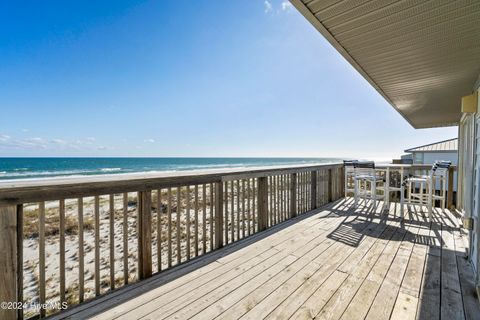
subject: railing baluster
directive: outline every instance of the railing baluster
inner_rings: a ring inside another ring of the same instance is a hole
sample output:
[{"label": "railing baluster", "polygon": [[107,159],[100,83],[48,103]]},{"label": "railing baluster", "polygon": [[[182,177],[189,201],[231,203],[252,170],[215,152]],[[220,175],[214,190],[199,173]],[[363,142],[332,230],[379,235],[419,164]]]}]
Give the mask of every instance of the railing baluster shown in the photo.
[{"label": "railing baluster", "polygon": [[161,219],[162,207],[162,196],[161,189],[157,189],[157,211],[156,209],[157,216],[157,226],[156,224],[157,230],[157,270],[159,273],[162,269],[162,223]]},{"label": "railing baluster", "polygon": [[[23,291],[23,240],[24,236],[23,227],[24,226],[23,219],[23,204],[16,205],[16,248],[17,252],[16,267],[17,279],[16,277],[17,295],[17,302],[24,302]],[[19,308],[17,312],[17,319],[23,320],[24,316],[23,308]],[[1,250],[0,252],[3,252],[4,257],[8,258],[7,250]],[[0,298],[0,301],[9,301],[6,299]],[[9,274],[9,270],[4,270],[4,273]],[[5,284],[8,282],[4,281],[3,283]],[[1,313],[0,316],[1,319]]]},{"label": "railing baluster", "polygon": [[190,186],[186,186],[186,257],[187,261],[190,260],[190,245],[191,247],[190,238],[190,233],[191,235],[190,226],[191,222],[190,221]]},{"label": "railing baluster", "polygon": [[177,200],[176,221],[176,243],[177,261],[177,265],[181,263],[181,239],[180,235],[181,221],[181,187],[177,187]]},{"label": "railing baluster", "polygon": [[285,208],[284,189],[285,185],[284,176],[283,174],[279,176],[280,182],[280,188],[279,192],[280,202],[280,210],[281,218],[282,222],[286,220],[285,215]]},{"label": "railing baluster", "polygon": [[168,225],[168,268],[172,267],[172,249],[173,251],[172,244],[173,246],[172,239],[172,189],[168,187],[167,196],[167,205]]},{"label": "railing baluster", "polygon": [[206,184],[203,184],[202,189],[202,201],[203,206],[202,211],[203,219],[202,229],[203,227],[202,238],[203,245],[202,248],[202,253],[205,254],[206,252],[207,245],[206,236],[206,221],[207,217],[206,212],[207,205],[206,204]]},{"label": "railing baluster", "polygon": [[60,301],[61,303],[65,302],[65,200],[61,199],[59,202],[59,240],[59,255],[60,259],[59,263],[60,277]]},{"label": "railing baluster", "polygon": [[307,176],[307,172],[303,172],[303,213],[307,212],[308,210],[308,192],[307,187],[308,183]]},{"label": "railing baluster", "polygon": [[237,216],[237,240],[241,239],[240,238],[240,180],[237,180],[236,194],[237,198],[237,206],[236,210]]},{"label": "railing baluster", "polygon": [[94,212],[95,220],[94,224],[95,232],[95,240],[94,238],[95,244],[94,248],[95,262],[94,270],[95,286],[95,295],[98,296],[100,295],[100,212],[99,197],[97,194],[94,199]]},{"label": "railing baluster", "polygon": [[198,222],[199,218],[198,205],[199,204],[198,197],[198,185],[195,185],[194,189],[195,195],[194,202],[195,210],[194,208],[195,220],[195,256],[196,258],[199,254],[199,226]]},{"label": "railing baluster", "polygon": [[242,231],[242,238],[245,238],[246,233],[245,228],[245,188],[245,181],[243,178],[241,181],[242,187],[241,194],[242,198],[241,203],[242,210],[241,211]]},{"label": "railing baluster", "polygon": [[109,240],[110,250],[109,254],[110,258],[110,289],[113,290],[115,289],[115,242],[114,244],[115,238],[115,215],[114,194],[110,194],[109,199]]},{"label": "railing baluster", "polygon": [[318,182],[317,184],[318,178],[318,172],[316,171],[312,171],[311,178],[311,189],[312,199],[313,197],[311,204],[312,202],[312,210],[317,208],[317,202],[318,196],[317,198]]},{"label": "railing baluster", "polygon": [[235,217],[234,207],[235,201],[234,187],[234,183],[233,179],[230,183],[230,192],[231,200],[230,204],[231,224],[230,228],[231,238],[231,242],[233,242],[235,241],[234,237],[235,227],[235,221],[234,217]]},{"label": "railing baluster", "polygon": [[81,197],[77,199],[77,203],[79,231],[79,246],[78,250],[79,272],[79,301],[80,303],[84,301],[84,287],[85,289],[84,282],[84,230],[83,207],[83,198]]},{"label": "railing baluster", "polygon": [[[45,202],[43,201],[39,203],[39,301],[41,305],[45,304],[46,300],[46,296],[45,273]],[[40,317],[45,317],[45,309],[41,307],[40,312]]]},{"label": "railing baluster", "polygon": [[328,169],[328,202],[332,202],[333,200],[333,180],[332,169]]},{"label": "railing baluster", "polygon": [[247,232],[248,236],[250,236],[251,232],[250,228],[251,226],[251,206],[250,208],[251,201],[250,197],[251,197],[250,183],[250,179],[247,179]]},{"label": "railing baluster", "polygon": [[282,221],[286,221],[285,204],[285,175],[282,174],[280,178],[281,180],[281,188],[280,192],[281,198],[281,205]]},{"label": "railing baluster", "polygon": [[129,235],[128,234],[128,193],[123,193],[123,262],[124,280],[124,284],[128,284],[129,280],[129,276],[128,255],[129,255],[128,242]]},{"label": "railing baluster", "polygon": [[228,197],[228,181],[223,183],[224,187],[223,191],[224,205],[224,244],[228,244],[228,237],[229,233],[228,226],[228,216],[229,218],[228,211],[228,202],[229,204]]},{"label": "railing baluster", "polygon": [[256,233],[258,228],[257,223],[258,220],[256,216],[256,196],[257,198],[256,187],[257,179],[255,178],[253,178],[252,195],[252,208],[253,226],[253,233]]},{"label": "railing baluster", "polygon": [[209,206],[210,212],[209,210],[210,218],[209,220],[210,224],[210,251],[212,251],[214,247],[214,227],[213,223],[214,219],[213,217],[214,213],[214,196],[213,183],[210,183],[210,208]]}]

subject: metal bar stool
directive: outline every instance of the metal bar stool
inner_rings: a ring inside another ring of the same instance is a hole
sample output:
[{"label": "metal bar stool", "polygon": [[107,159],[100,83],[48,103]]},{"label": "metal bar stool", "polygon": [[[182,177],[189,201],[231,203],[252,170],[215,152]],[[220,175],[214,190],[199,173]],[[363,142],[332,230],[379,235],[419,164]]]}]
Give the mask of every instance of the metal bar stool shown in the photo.
[{"label": "metal bar stool", "polygon": [[[355,207],[357,207],[359,196],[365,200],[369,198],[374,201],[374,208],[376,208],[377,200],[385,199],[386,193],[386,186],[385,179],[382,177],[377,175],[375,169],[375,165],[373,161],[367,161],[363,162],[358,162],[354,163],[354,181]],[[378,194],[377,191],[383,189],[383,195]],[[383,183],[383,186],[378,186],[379,183]]]},{"label": "metal bar stool", "polygon": [[344,184],[345,188],[344,193],[346,198],[350,192],[351,193],[354,194],[355,190],[354,185],[354,177],[355,169],[354,167],[355,163],[358,163],[358,160],[343,160],[344,166],[344,180],[345,178]]},{"label": "metal bar stool", "polygon": [[[439,200],[442,202],[442,206],[444,209],[446,197],[445,187],[449,169],[451,165],[451,161],[435,161],[428,175],[420,175],[407,177],[402,185],[401,196],[401,211],[403,217],[404,207],[404,203],[413,204],[417,204],[421,206],[426,206],[428,211],[429,219],[432,218],[433,205],[435,200]],[[443,194],[441,191],[440,195],[436,195],[436,182],[439,181],[443,184]],[[405,187],[407,190],[408,201],[405,201]],[[419,190],[417,193],[416,188],[418,184]],[[426,192],[423,192],[425,188]]]}]

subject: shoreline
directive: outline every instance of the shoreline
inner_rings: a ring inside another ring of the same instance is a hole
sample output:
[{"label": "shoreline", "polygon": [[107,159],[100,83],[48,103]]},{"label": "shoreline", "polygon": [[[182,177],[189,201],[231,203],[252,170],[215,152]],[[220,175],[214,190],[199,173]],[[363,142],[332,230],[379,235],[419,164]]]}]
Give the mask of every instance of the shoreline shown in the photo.
[{"label": "shoreline", "polygon": [[0,179],[0,190],[3,188],[10,188],[34,186],[36,183],[49,184],[64,184],[89,182],[116,181],[141,179],[167,178],[176,176],[183,177],[193,175],[225,174],[226,173],[237,174],[253,171],[288,169],[305,168],[318,166],[339,164],[340,162],[331,161],[333,162],[314,162],[306,164],[275,165],[257,166],[245,166],[206,168],[183,170],[161,170],[118,173],[93,174],[89,175],[75,175],[35,178],[13,179]]}]

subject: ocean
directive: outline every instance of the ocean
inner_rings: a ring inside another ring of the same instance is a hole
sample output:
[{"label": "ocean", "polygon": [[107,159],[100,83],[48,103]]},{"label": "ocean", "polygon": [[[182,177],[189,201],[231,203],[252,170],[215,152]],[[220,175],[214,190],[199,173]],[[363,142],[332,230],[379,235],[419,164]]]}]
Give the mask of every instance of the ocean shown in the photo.
[{"label": "ocean", "polygon": [[299,165],[303,164],[307,165],[319,163],[325,163],[342,161],[341,159],[331,158],[183,158],[177,158],[173,157],[163,158],[135,158],[125,157],[105,158],[0,158],[0,180],[23,179],[36,179],[54,177],[79,176],[144,172],[157,172],[225,168],[242,168],[264,166]]}]

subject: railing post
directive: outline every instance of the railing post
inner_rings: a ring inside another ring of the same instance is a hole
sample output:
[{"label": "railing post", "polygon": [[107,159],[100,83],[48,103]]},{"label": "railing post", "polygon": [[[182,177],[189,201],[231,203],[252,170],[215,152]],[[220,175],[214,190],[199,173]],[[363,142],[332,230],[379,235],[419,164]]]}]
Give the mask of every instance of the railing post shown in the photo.
[{"label": "railing post", "polygon": [[290,217],[292,218],[296,216],[297,214],[297,173],[292,173],[291,176],[290,200],[291,198],[290,205]]},{"label": "railing post", "polygon": [[311,171],[311,208],[312,210],[317,208],[317,171],[315,170],[316,171]]},{"label": "railing post", "polygon": [[260,177],[258,179],[257,200],[257,206],[259,230],[262,231],[267,229],[268,215],[268,182],[267,177]]},{"label": "railing post", "polygon": [[345,198],[347,195],[345,192],[345,189],[346,185],[344,184],[346,183],[345,176],[345,169],[343,165],[340,169],[340,186],[341,184],[340,192],[340,196],[341,198],[341,194],[345,194]]},{"label": "railing post", "polygon": [[137,228],[138,250],[138,267],[139,279],[146,279],[152,275],[152,262],[151,229],[151,190],[138,192],[138,215]]},{"label": "railing post", "polygon": [[332,177],[333,177],[332,173],[332,169],[328,169],[328,203],[333,202],[333,182]]},{"label": "railing post", "polygon": [[223,182],[216,182],[215,185],[215,243],[215,249],[223,247]]},{"label": "railing post", "polygon": [[448,181],[447,200],[447,207],[448,209],[452,209],[453,205],[454,177],[454,168],[452,167],[450,167],[448,173]]},{"label": "railing post", "polygon": [[[17,279],[19,270],[17,264],[17,205],[10,205],[8,206],[0,206],[0,273],[0,302],[17,302]],[[4,319],[8,320],[17,318],[17,310],[15,309],[0,308],[0,319]]]}]

